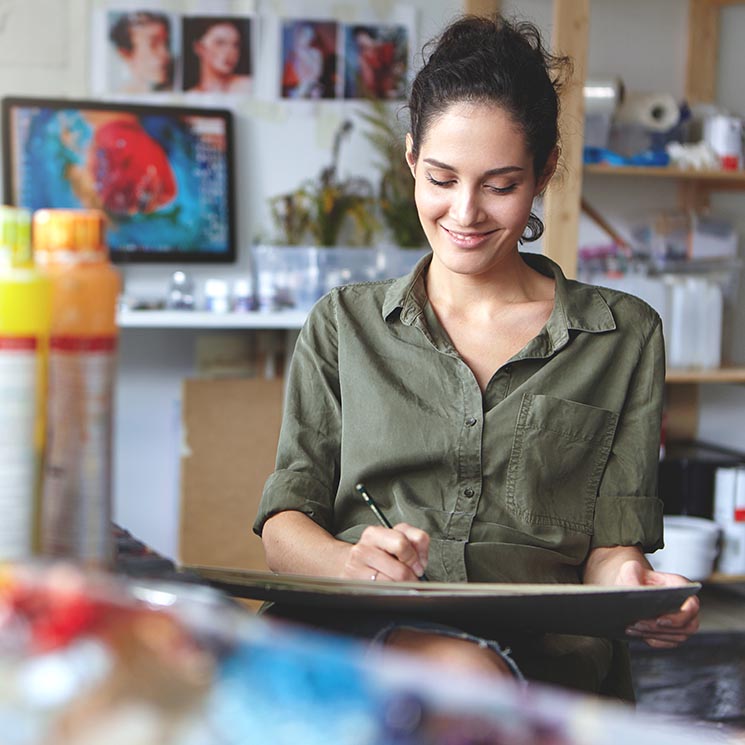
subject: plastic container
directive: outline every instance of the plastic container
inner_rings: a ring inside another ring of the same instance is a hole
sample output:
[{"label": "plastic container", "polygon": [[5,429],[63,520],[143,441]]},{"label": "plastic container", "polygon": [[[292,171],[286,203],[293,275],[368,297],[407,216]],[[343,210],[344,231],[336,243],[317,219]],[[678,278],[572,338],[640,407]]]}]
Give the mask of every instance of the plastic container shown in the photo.
[{"label": "plastic container", "polygon": [[714,497],[714,520],[720,525],[722,532],[721,550],[717,562],[717,571],[723,574],[736,575],[745,574],[745,468],[741,467],[718,468],[715,476]]},{"label": "plastic container", "polygon": [[104,219],[101,213],[91,210],[40,210],[34,214],[33,231],[36,259],[49,275],[52,285],[52,313],[49,364],[48,436],[42,498],[42,550],[45,555],[62,556],[97,565],[110,563],[112,554],[111,493],[113,408],[117,338],[116,308],[121,286],[119,275],[109,261],[104,236]]},{"label": "plastic container", "polygon": [[711,575],[717,555],[720,527],[714,521],[696,517],[664,515],[664,547],[647,557],[655,570],[680,574],[694,581],[704,580]]},{"label": "plastic container", "polygon": [[44,443],[44,414],[46,367],[50,321],[50,284],[48,279],[34,267],[31,250],[30,230],[31,216],[29,211],[0,206],[0,514],[0,561],[27,558],[38,549],[39,494],[41,482],[41,467]]},{"label": "plastic container", "polygon": [[227,280],[212,278],[206,280],[204,292],[205,296],[205,310],[216,313],[228,313],[230,310],[229,292]]}]

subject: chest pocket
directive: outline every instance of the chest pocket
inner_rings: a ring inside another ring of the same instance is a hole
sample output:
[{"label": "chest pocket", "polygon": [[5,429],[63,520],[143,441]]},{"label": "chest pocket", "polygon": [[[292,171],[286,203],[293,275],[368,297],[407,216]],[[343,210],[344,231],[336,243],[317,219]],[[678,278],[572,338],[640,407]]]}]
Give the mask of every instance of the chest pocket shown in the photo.
[{"label": "chest pocket", "polygon": [[530,524],[556,526],[591,535],[593,528],[593,518],[598,488],[609,454],[618,419],[617,415],[610,411],[562,399],[542,395],[524,394],[518,416],[507,474],[507,504],[515,517]]}]

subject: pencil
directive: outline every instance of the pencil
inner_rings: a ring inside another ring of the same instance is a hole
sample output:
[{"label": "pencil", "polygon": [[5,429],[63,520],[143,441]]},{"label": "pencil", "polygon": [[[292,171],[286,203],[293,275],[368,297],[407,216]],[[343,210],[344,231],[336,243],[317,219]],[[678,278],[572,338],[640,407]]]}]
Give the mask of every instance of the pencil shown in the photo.
[{"label": "pencil", "polygon": [[[380,509],[372,497],[367,490],[364,484],[360,482],[356,484],[355,489],[361,495],[363,499],[373,512],[380,524],[389,529],[393,529],[392,525],[385,515]],[[427,575],[424,572],[419,578],[420,581],[428,581]]]}]

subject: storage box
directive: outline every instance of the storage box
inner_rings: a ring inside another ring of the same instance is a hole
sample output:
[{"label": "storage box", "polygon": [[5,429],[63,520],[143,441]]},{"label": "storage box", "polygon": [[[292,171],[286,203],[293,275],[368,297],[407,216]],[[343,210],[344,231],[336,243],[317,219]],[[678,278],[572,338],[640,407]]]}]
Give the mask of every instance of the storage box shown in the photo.
[{"label": "storage box", "polygon": [[403,249],[395,247],[335,247],[255,245],[252,252],[254,281],[257,292],[256,304],[259,310],[274,311],[289,308],[308,311],[316,301],[335,286],[358,282],[372,281],[401,276],[409,272],[415,264],[430,249]]},{"label": "storage box", "polygon": [[264,484],[274,467],[281,418],[283,379],[232,379],[184,380],[182,398],[181,518],[180,523],[179,559],[182,564],[260,570],[266,570],[262,542],[251,530]]}]

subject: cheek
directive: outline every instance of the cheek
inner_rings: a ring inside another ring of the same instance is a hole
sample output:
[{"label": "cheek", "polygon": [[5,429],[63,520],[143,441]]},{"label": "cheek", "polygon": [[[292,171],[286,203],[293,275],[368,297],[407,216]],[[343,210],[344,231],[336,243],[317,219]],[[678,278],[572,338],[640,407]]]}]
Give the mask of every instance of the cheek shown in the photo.
[{"label": "cheek", "polygon": [[532,208],[533,200],[530,195],[521,195],[511,199],[505,200],[501,212],[501,219],[504,224],[522,230],[527,222]]},{"label": "cheek", "polygon": [[448,200],[445,192],[436,191],[428,184],[423,184],[417,179],[414,191],[414,196],[417,209],[421,217],[425,218],[434,219],[448,210]]}]

